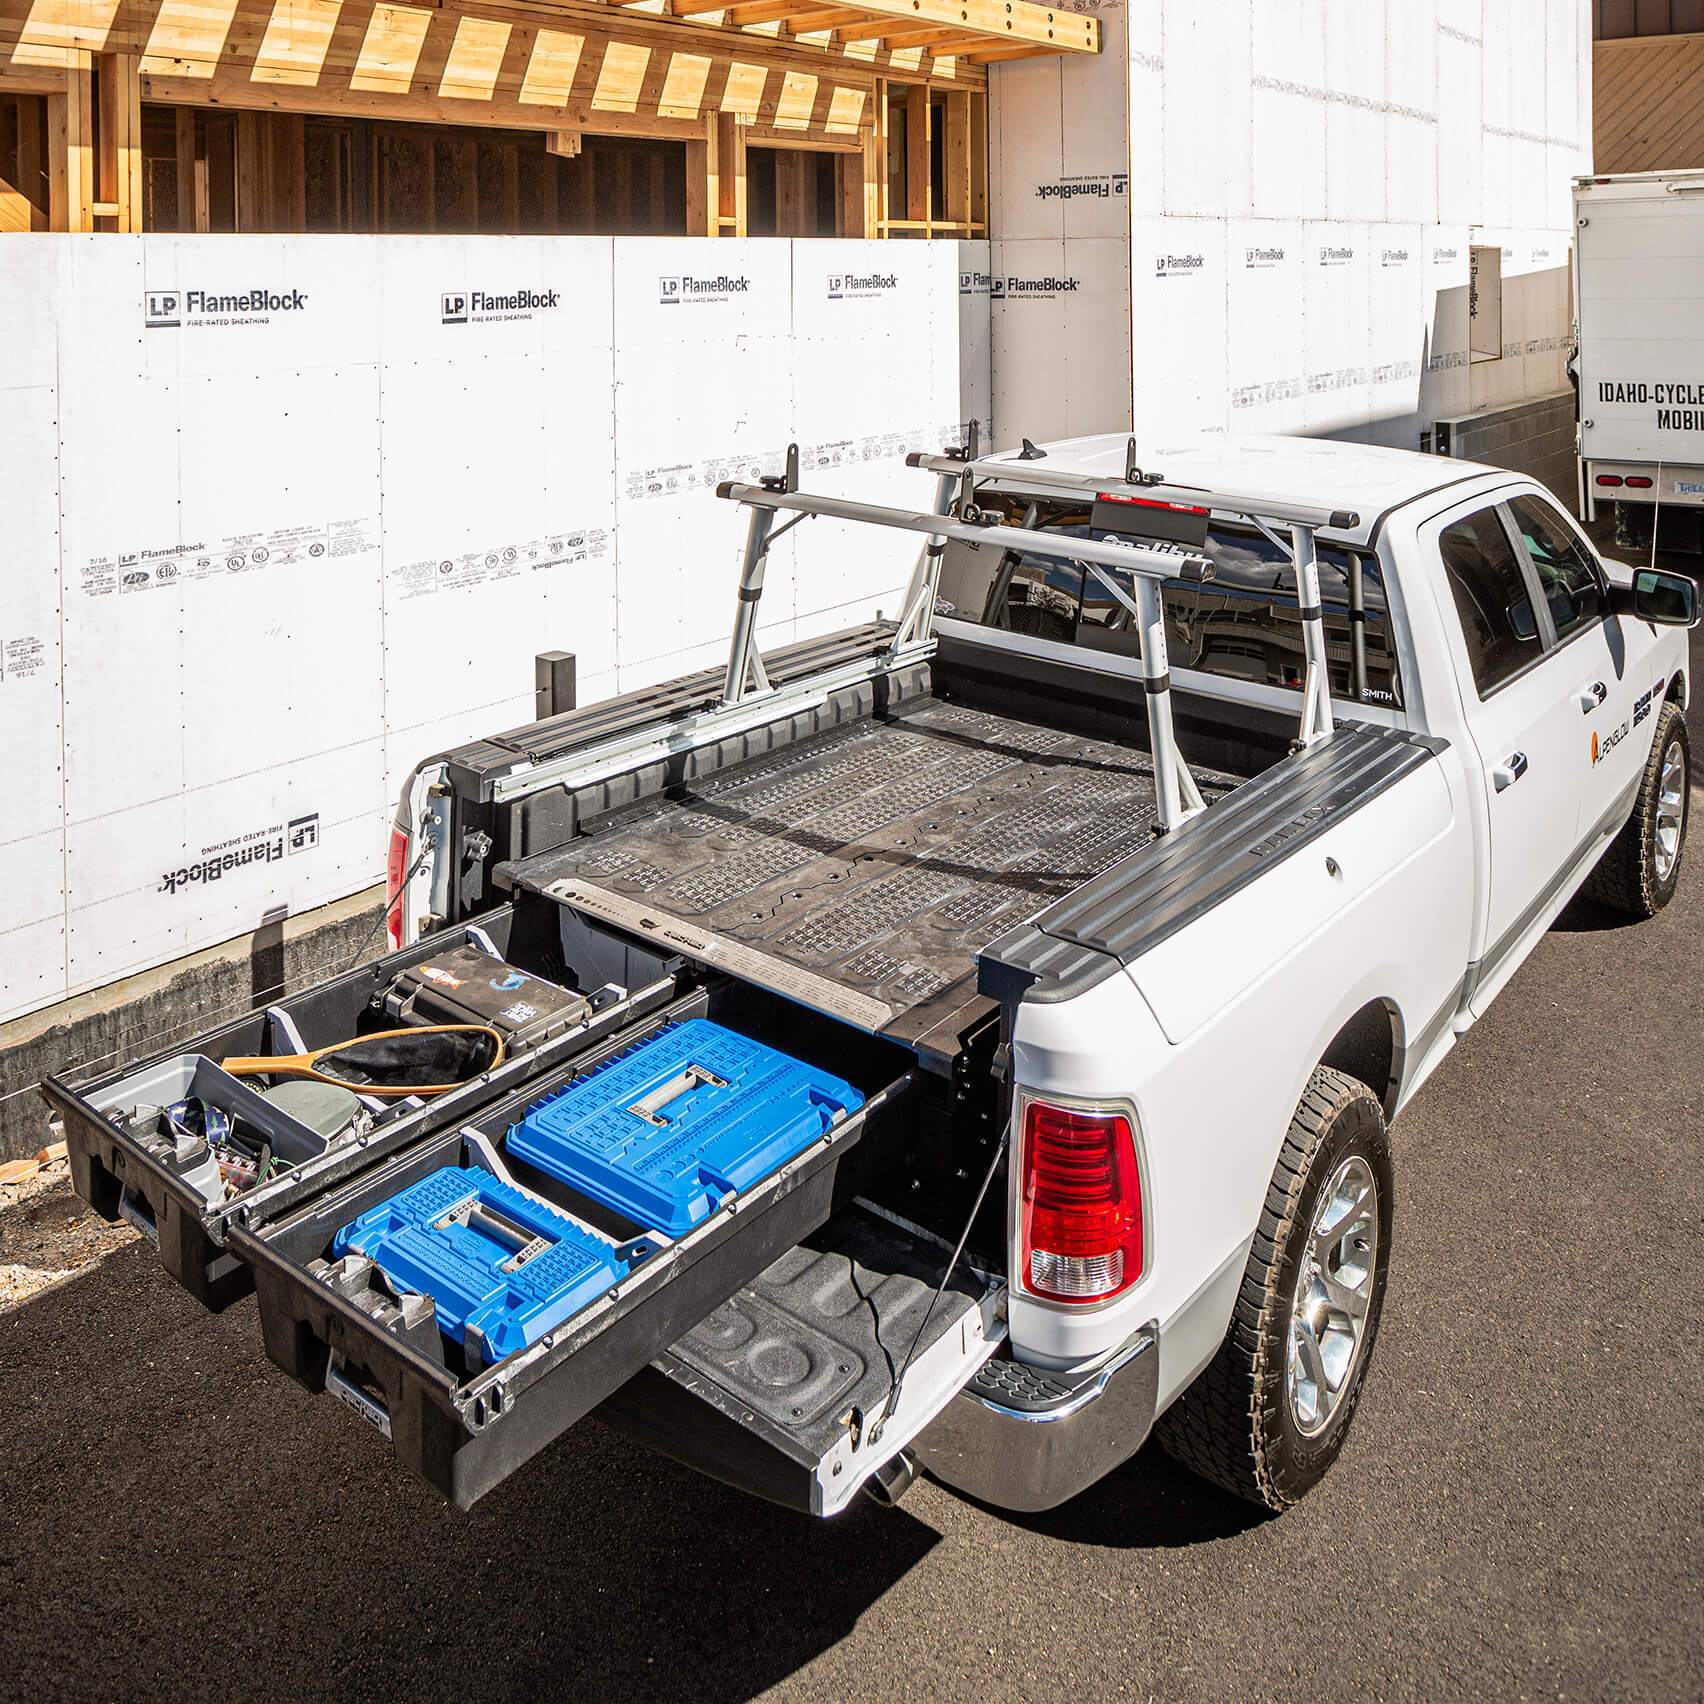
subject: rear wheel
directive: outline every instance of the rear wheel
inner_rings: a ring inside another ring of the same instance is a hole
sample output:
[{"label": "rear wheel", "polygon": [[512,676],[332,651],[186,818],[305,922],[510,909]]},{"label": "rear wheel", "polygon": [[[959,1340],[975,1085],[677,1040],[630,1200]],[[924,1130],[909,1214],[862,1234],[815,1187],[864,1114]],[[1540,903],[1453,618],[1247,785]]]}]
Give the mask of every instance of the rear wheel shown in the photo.
[{"label": "rear wheel", "polygon": [[1690,754],[1686,723],[1678,705],[1664,704],[1633,812],[1616,838],[1610,843],[1588,881],[1587,893],[1604,905],[1633,917],[1648,918],[1664,907],[1672,897],[1678,884],[1689,814]]},{"label": "rear wheel", "polygon": [[1155,1426],[1166,1451],[1197,1473],[1244,1498],[1278,1511],[1296,1502],[1324,1475],[1342,1448],[1364,1381],[1376,1337],[1388,1264],[1393,1202],[1393,1173],[1382,1108],[1366,1084],[1324,1066],[1316,1068],[1294,1116],[1267,1193],[1227,1337],[1212,1362]]}]

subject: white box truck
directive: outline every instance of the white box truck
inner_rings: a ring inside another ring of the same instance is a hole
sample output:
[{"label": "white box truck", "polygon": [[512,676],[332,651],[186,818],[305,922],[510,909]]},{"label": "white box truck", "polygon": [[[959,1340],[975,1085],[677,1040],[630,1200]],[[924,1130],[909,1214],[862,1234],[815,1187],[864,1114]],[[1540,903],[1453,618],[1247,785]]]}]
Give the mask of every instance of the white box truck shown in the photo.
[{"label": "white box truck", "polygon": [[1613,503],[1618,546],[1648,550],[1659,520],[1664,548],[1704,550],[1704,169],[1578,178],[1575,182],[1576,257],[1575,284],[1581,505],[1588,522]]}]

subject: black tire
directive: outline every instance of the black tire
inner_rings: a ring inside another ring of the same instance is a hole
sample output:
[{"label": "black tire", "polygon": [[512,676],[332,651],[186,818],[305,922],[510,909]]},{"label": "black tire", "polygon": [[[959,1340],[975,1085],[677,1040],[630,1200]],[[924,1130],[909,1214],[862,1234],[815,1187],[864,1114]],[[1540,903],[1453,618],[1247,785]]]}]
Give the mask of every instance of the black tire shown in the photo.
[{"label": "black tire", "polygon": [[[1380,1104],[1366,1084],[1328,1067],[1316,1067],[1293,1118],[1271,1181],[1226,1338],[1214,1359],[1156,1424],[1156,1435],[1168,1453],[1197,1474],[1239,1496],[1275,1511],[1297,1502],[1327,1472],[1343,1446],[1365,1379],[1376,1339],[1388,1266],[1393,1200],[1393,1173],[1388,1136]],[[1293,1298],[1322,1192],[1352,1157],[1362,1161],[1376,1186],[1376,1246],[1365,1274],[1366,1300],[1362,1333],[1338,1395],[1317,1432],[1304,1427],[1292,1398],[1288,1370]]]},{"label": "black tire", "polygon": [[[1690,748],[1685,719],[1679,707],[1669,702],[1662,707],[1635,806],[1626,824],[1608,847],[1586,883],[1586,893],[1606,907],[1636,918],[1650,918],[1670,902],[1678,884],[1689,814],[1690,778]],[[1677,749],[1680,763],[1680,818],[1678,842],[1667,874],[1659,874],[1657,833],[1665,759]]]}]

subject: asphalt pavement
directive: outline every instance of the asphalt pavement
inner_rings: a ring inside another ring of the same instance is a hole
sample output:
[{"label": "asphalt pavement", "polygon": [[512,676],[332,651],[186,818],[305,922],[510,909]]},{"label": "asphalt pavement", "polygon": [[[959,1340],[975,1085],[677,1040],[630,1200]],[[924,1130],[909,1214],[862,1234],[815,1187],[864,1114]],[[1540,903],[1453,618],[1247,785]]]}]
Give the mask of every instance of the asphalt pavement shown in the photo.
[{"label": "asphalt pavement", "polygon": [[744,1698],[772,1687],[784,1697],[1698,1697],[1704,1688],[1699,1582],[1704,1390],[1701,978],[1704,956],[1704,841],[1697,843],[1675,902],[1654,922],[1627,927],[1580,900],[1396,1125],[1397,1217],[1387,1310],[1367,1392],[1339,1466],[1306,1502],[1275,1521],[1194,1480],[1152,1446],[1090,1494],[1043,1518],[1003,1516],[924,1481],[892,1512],[865,1505],[828,1524],[752,1502],[587,1422],[464,1515],[406,1476],[384,1443],[333,1401],[309,1397],[266,1362],[252,1300],[211,1318],[160,1273],[146,1245],[133,1242],[0,1320],[0,1697]]}]

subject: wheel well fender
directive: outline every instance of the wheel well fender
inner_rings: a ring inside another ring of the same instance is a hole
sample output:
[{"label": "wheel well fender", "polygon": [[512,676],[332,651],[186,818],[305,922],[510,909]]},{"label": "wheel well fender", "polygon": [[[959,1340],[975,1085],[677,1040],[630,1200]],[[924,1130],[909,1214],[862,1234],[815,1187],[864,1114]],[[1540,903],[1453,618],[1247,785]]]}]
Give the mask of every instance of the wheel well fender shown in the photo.
[{"label": "wheel well fender", "polygon": [[1405,1035],[1400,1011],[1391,999],[1377,998],[1367,1001],[1344,1022],[1322,1053],[1318,1062],[1361,1080],[1381,1102],[1387,1119],[1393,1118],[1402,1080],[1405,1050]]},{"label": "wheel well fender", "polygon": [[1683,672],[1677,670],[1669,684],[1665,696],[1665,701],[1673,703],[1684,710],[1686,706],[1686,684]]}]

